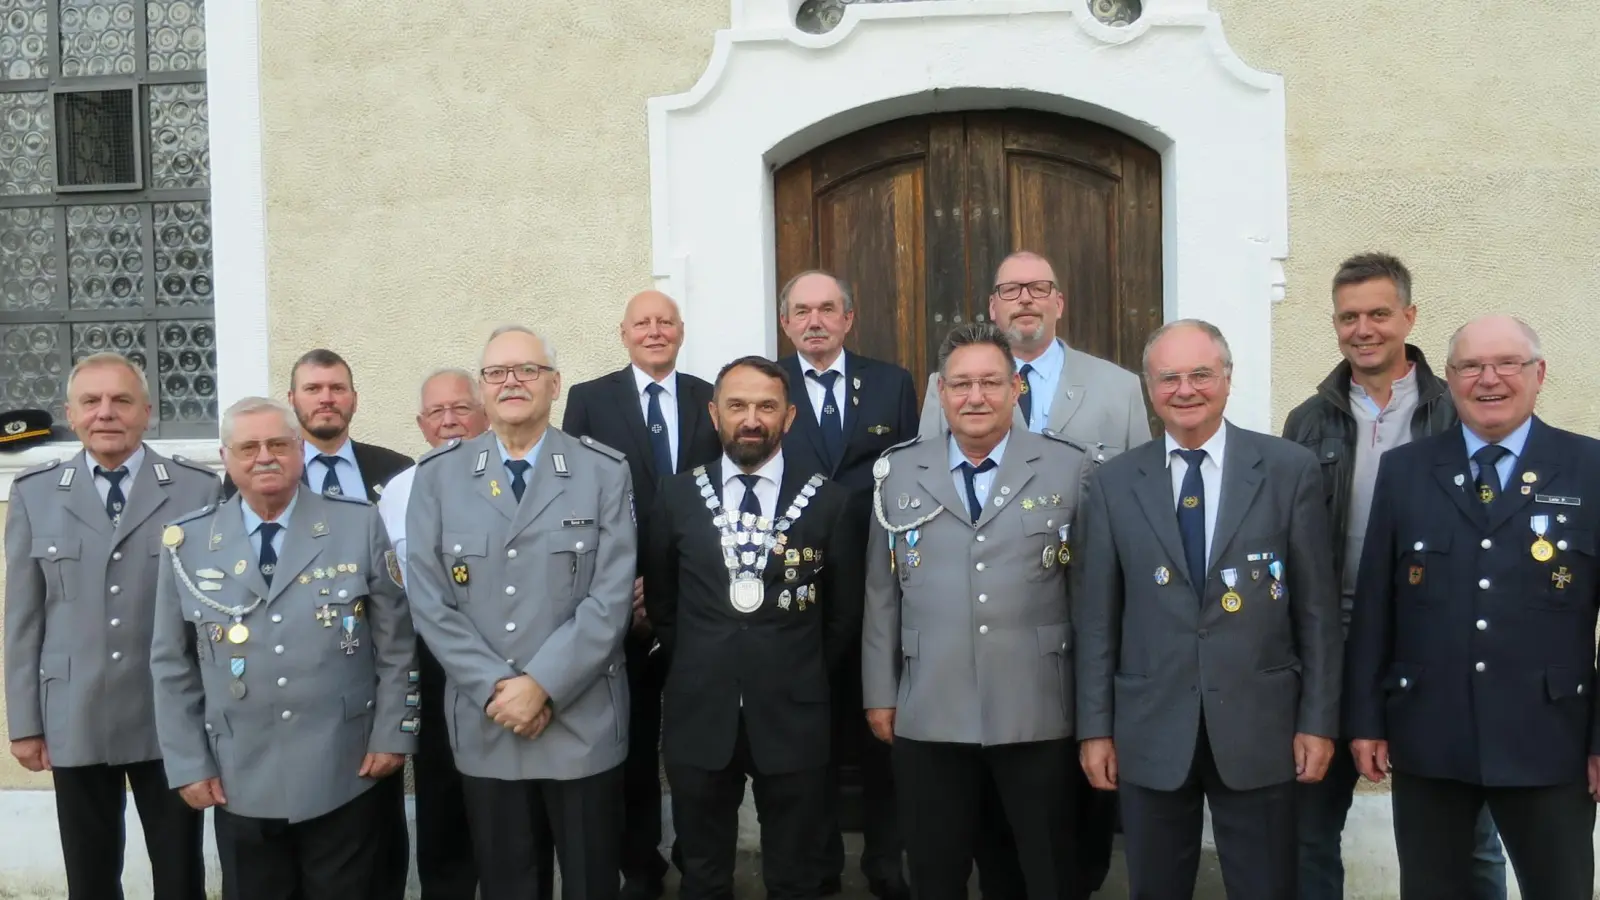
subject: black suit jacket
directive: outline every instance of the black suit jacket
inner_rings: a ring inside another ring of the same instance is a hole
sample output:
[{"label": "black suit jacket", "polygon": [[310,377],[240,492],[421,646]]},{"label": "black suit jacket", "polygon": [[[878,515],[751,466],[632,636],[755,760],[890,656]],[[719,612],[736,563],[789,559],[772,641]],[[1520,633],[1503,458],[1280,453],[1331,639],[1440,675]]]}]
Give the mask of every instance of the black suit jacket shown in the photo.
[{"label": "black suit jacket", "polygon": [[[799,562],[787,563],[782,555],[771,555],[764,571],[765,597],[762,607],[747,615],[731,607],[728,574],[713,517],[691,471],[663,481],[641,539],[647,611],[669,660],[663,696],[663,758],[667,763],[719,771],[731,762],[741,710],[754,763],[764,774],[787,773],[824,765],[829,761],[831,734],[829,671],[851,643],[859,641],[865,571],[865,520],[853,513],[848,491],[824,479],[788,532],[788,548],[801,553]],[[787,511],[813,473],[794,462],[786,451],[777,507],[780,515]],[[720,459],[705,467],[710,484],[720,493],[722,470]],[[820,597],[801,610],[795,590],[804,585]],[[787,610],[779,601],[788,592]]]},{"label": "black suit jacket", "polygon": [[[1600,753],[1600,699],[1596,698],[1595,637],[1600,604],[1600,569],[1596,555],[1600,524],[1600,441],[1551,427],[1535,417],[1522,453],[1503,492],[1487,511],[1477,498],[1461,427],[1390,451],[1382,457],[1361,561],[1346,663],[1346,732],[1355,739],[1386,739],[1395,771],[1491,786],[1549,786],[1585,782],[1587,756]],[[1554,556],[1543,563],[1532,556],[1534,516],[1548,516],[1546,535]]]},{"label": "black suit jacket", "polygon": [[[374,504],[380,499],[382,488],[395,476],[416,463],[412,458],[378,445],[352,441],[354,456],[366,488],[367,501]],[[232,497],[238,490],[229,477],[225,476],[223,488],[225,499]],[[301,481],[309,483],[307,474],[303,471]]]},{"label": "black suit jacket", "polygon": [[[569,390],[561,430],[576,437],[588,436],[625,454],[632,476],[637,511],[642,514],[651,509],[659,480],[676,472],[657,473],[631,364],[620,370],[574,386]],[[713,392],[712,385],[697,377],[678,371],[676,388],[679,442],[675,471],[684,472],[716,460],[723,451],[708,411]]]},{"label": "black suit jacket", "polygon": [[885,450],[917,435],[919,421],[915,389],[910,372],[894,364],[846,352],[844,377],[847,396],[842,423],[845,445],[839,464],[831,468],[824,464],[825,450],[817,413],[812,405],[798,355],[790,355],[778,361],[788,374],[790,400],[797,408],[796,418],[784,443],[786,457],[809,471],[818,472],[856,492],[872,488],[871,466]]}]

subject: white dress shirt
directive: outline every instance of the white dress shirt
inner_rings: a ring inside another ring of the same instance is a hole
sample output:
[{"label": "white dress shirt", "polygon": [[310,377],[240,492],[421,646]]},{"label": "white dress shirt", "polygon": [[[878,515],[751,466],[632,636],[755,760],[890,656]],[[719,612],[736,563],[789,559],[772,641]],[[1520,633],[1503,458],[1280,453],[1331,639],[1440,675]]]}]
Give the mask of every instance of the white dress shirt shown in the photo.
[{"label": "white dress shirt", "polygon": [[[630,365],[634,377],[642,419],[649,429],[649,407],[650,395],[647,391],[648,386],[653,383],[659,384],[663,389],[658,400],[665,423],[665,427],[675,471],[679,457],[679,429],[678,400],[676,394],[678,380],[675,370],[658,382],[636,365]],[[663,476],[674,473],[658,473]]]},{"label": "white dress shirt", "polygon": [[414,465],[395,476],[386,486],[377,504],[380,515],[400,566],[403,580],[406,572],[406,517],[410,494],[416,471]]},{"label": "white dress shirt", "polygon": [[[815,415],[820,426],[824,407],[830,398],[838,414],[841,425],[844,417],[844,406],[847,395],[846,374],[846,351],[841,349],[834,361],[827,367],[819,370],[803,356],[799,357],[802,378]],[[821,383],[808,376],[809,373],[821,374],[828,371],[838,372],[838,377],[834,382],[831,393],[831,398],[827,397]]]},{"label": "white dress shirt", "polygon": [[[1201,476],[1205,495],[1204,499],[1205,555],[1208,565],[1211,558],[1214,534],[1221,497],[1221,484],[1227,426],[1225,421],[1214,435],[1200,447],[1208,454],[1201,464]],[[1169,434],[1165,435],[1168,467],[1170,471],[1174,507],[1175,513],[1180,501],[1183,481],[1188,471],[1188,463],[1174,451],[1183,449]]]},{"label": "white dress shirt", "polygon": [[[145,446],[141,443],[135,451],[120,467],[126,467],[127,473],[120,482],[120,487],[125,499],[131,497],[131,489],[141,466],[145,455]],[[86,460],[93,478],[93,482],[103,505],[107,502],[111,485],[109,480],[100,475],[95,471],[102,466],[91,453],[86,453]]]},{"label": "white dress shirt", "polygon": [[[783,454],[779,452],[753,474],[758,475],[755,491],[763,516],[773,519],[777,517],[778,494],[784,471]],[[745,473],[724,453],[721,464],[723,481],[721,494],[723,509],[731,515],[737,516],[745,494],[744,482],[738,476]]]}]

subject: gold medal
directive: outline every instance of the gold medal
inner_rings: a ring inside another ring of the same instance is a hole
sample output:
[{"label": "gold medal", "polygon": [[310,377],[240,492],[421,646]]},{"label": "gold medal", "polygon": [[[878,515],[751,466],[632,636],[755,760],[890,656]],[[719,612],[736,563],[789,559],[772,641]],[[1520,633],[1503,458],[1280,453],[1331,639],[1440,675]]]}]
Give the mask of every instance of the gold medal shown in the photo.
[{"label": "gold medal", "polygon": [[1224,610],[1230,613],[1238,612],[1242,606],[1242,597],[1237,593],[1230,590],[1222,596],[1221,603]]},{"label": "gold medal", "polygon": [[249,629],[241,623],[232,625],[228,630],[227,635],[229,642],[236,644],[242,644],[249,638]]},{"label": "gold medal", "polygon": [[1071,554],[1067,544],[1063,543],[1059,546],[1058,557],[1059,563],[1064,566],[1070,562],[1071,558]]},{"label": "gold medal", "polygon": [[1549,541],[1541,537],[1531,546],[1531,555],[1536,561],[1543,562],[1547,562],[1553,558],[1554,554],[1554,547]]},{"label": "gold medal", "polygon": [[162,531],[162,542],[164,546],[174,549],[181,545],[184,539],[184,531],[179,525],[169,525]]}]

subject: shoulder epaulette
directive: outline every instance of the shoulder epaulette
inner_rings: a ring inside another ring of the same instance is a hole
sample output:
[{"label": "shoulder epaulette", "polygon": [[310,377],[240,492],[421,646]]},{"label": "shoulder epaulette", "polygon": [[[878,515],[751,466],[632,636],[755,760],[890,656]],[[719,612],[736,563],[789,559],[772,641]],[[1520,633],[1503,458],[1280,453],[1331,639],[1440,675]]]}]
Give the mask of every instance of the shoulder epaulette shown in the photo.
[{"label": "shoulder epaulette", "polygon": [[[1097,455],[1087,445],[1066,437],[1058,433],[1051,429],[1046,428],[1039,432],[1042,436],[1067,445],[1076,449],[1084,453],[1093,456]],[[1100,454],[1100,458],[1103,462],[1103,454]]]},{"label": "shoulder epaulette", "polygon": [[51,459],[27,468],[18,473],[13,477],[13,481],[20,481],[33,475],[54,469],[63,462],[59,459]]},{"label": "shoulder epaulette", "polygon": [[179,455],[172,455],[169,459],[173,462],[188,468],[202,473],[214,479],[218,477],[218,473],[210,467],[198,461]]},{"label": "shoulder epaulette", "polygon": [[323,494],[323,496],[328,499],[368,506],[372,505],[370,501],[364,496],[355,496],[347,494],[343,492]]},{"label": "shoulder epaulette", "polygon": [[923,436],[918,434],[905,441],[892,445],[884,450],[880,455],[880,457],[886,456],[893,452],[913,445],[921,441]]},{"label": "shoulder epaulette", "polygon": [[416,461],[418,466],[430,460],[449,452],[457,447],[461,444],[461,438],[453,438],[445,443],[431,449]]},{"label": "shoulder epaulette", "polygon": [[616,461],[623,462],[626,460],[625,454],[603,443],[596,441],[588,435],[584,435],[579,440],[581,444],[602,454]]},{"label": "shoulder epaulette", "polygon": [[191,510],[168,522],[169,525],[180,525],[209,515],[216,511],[218,507],[216,504],[208,504],[196,510]]}]

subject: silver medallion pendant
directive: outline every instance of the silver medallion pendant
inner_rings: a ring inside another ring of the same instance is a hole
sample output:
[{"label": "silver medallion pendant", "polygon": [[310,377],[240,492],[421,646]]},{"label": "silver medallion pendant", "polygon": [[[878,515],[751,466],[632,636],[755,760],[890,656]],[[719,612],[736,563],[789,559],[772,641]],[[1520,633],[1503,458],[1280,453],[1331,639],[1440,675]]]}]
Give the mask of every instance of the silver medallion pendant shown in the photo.
[{"label": "silver medallion pendant", "polygon": [[760,608],[764,600],[765,585],[761,580],[738,580],[731,583],[730,588],[730,600],[735,609],[744,613],[751,613]]}]

